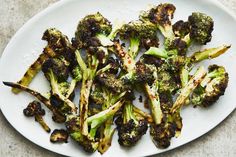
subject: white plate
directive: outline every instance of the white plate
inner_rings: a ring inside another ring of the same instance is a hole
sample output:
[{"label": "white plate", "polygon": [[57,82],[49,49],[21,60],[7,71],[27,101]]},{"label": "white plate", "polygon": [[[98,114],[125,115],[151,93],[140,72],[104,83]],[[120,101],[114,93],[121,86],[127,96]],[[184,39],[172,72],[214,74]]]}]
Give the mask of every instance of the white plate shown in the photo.
[{"label": "white plate", "polygon": [[[9,43],[2,56],[0,64],[0,81],[16,81],[22,76],[29,65],[35,60],[42,50],[46,43],[40,40],[43,33],[48,27],[55,27],[72,38],[79,19],[88,14],[94,13],[98,11],[102,13],[107,18],[112,21],[119,19],[127,21],[137,19],[140,10],[147,9],[150,4],[158,4],[165,1],[151,0],[135,0],[135,4],[133,0],[102,0],[98,1],[88,0],[84,1],[80,0],[62,0],[37,15],[27,22],[16,34]],[[168,149],[162,150],[156,148],[150,139],[148,132],[135,147],[128,150],[120,147],[117,141],[117,135],[115,135],[112,146],[103,156],[124,157],[143,156],[155,154],[172,149],[191,141],[204,134],[216,126],[232,112],[235,108],[236,104],[234,99],[236,91],[236,75],[235,71],[236,49],[234,44],[227,54],[225,54],[212,62],[225,66],[229,74],[230,78],[229,85],[225,94],[216,104],[208,109],[194,109],[190,107],[183,110],[182,113],[184,127],[181,136],[177,139],[173,138],[171,145]],[[33,120],[23,116],[22,109],[34,98],[23,92],[16,96],[10,92],[10,88],[3,86],[1,82],[0,89],[0,100],[1,110],[7,119],[15,129],[28,139],[42,147],[60,154],[71,156],[101,156],[97,152],[91,155],[85,154],[78,145],[71,141],[67,144],[53,144],[49,142],[49,134],[45,133],[40,127],[38,123],[33,122]],[[212,42],[205,47],[217,46],[224,43],[233,45],[236,40],[235,28],[236,24],[235,18],[225,8],[215,1],[211,0],[169,0],[169,2],[175,4],[177,8],[175,16],[175,21],[179,19],[186,19],[194,11],[199,11],[204,12],[212,16],[215,22],[215,28]],[[48,91],[48,85],[41,72],[30,86],[40,91],[44,92]],[[60,127],[51,121],[49,112],[46,120],[52,129]],[[204,63],[206,65],[213,61]]]}]

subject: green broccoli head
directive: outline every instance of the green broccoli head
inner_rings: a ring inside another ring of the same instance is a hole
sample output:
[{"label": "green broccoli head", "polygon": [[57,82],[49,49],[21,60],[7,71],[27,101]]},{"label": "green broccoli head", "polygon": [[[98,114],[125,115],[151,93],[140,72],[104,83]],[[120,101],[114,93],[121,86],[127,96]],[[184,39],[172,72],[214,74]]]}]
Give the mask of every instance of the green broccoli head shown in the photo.
[{"label": "green broccoli head", "polygon": [[135,145],[141,138],[145,133],[146,135],[147,128],[148,130],[147,122],[146,120],[138,117],[134,115],[133,110],[133,104],[132,104],[129,102],[125,104],[123,111],[123,115],[116,120],[117,127],[119,139],[118,140],[119,144],[126,147],[130,147]]},{"label": "green broccoli head", "polygon": [[227,87],[229,78],[228,74],[223,66],[214,65],[210,65],[208,69],[209,72],[201,83],[194,91],[191,97],[191,102],[195,105],[199,106],[208,107],[215,103],[220,97],[220,96],[224,95],[225,91]]},{"label": "green broccoli head", "polygon": [[159,40],[157,36],[157,30],[155,26],[151,24],[140,22],[142,21],[138,21],[134,22],[131,22],[127,24],[124,24],[118,33],[121,39],[130,41],[130,45],[129,50],[133,53],[132,56],[134,59],[136,56],[137,52],[140,47],[148,49],[148,48],[152,46],[154,47],[158,47],[159,43]]},{"label": "green broccoli head", "polygon": [[186,22],[182,21],[184,20],[180,20],[176,22],[173,26],[173,31],[176,37],[184,38],[186,35],[190,33],[190,26],[188,21]]},{"label": "green broccoli head", "polygon": [[42,70],[47,79],[50,80],[50,75],[52,74],[57,77],[58,82],[64,82],[68,79],[69,75],[69,71],[67,63],[63,59],[59,58],[49,58],[49,59],[45,61],[42,67]]},{"label": "green broccoli head", "polygon": [[209,16],[203,13],[197,12],[193,12],[191,16],[189,16],[188,20],[190,27],[190,39],[200,44],[205,44],[211,41],[212,37],[212,33],[214,25],[214,23],[213,19]]},{"label": "green broccoli head", "polygon": [[156,25],[160,30],[164,36],[168,38],[169,37],[173,37],[173,34],[171,20],[173,19],[174,13],[176,9],[176,8],[173,4],[165,3],[164,4],[160,4],[157,6],[146,12],[140,16],[140,19],[145,22],[150,22]]},{"label": "green broccoli head", "polygon": [[92,45],[93,46],[97,46],[101,44],[98,38],[95,37],[99,34],[103,34],[107,35],[111,33],[112,27],[109,21],[104,17],[103,17],[101,13],[97,12],[96,14],[88,15],[83,18],[79,23],[77,27],[77,31],[75,33],[75,37],[73,40],[73,45],[76,47],[87,47]]},{"label": "green broccoli head", "polygon": [[172,40],[166,40],[165,42],[165,46],[167,50],[171,52],[180,56],[186,56],[186,51],[187,53],[188,46],[187,42],[182,39],[183,38],[178,37],[176,38],[175,38]]}]

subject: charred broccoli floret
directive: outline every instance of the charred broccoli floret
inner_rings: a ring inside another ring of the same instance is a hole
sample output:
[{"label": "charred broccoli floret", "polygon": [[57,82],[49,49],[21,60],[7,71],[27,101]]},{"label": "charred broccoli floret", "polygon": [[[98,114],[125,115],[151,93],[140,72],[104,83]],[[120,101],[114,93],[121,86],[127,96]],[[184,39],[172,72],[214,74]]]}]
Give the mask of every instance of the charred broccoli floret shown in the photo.
[{"label": "charred broccoli floret", "polygon": [[227,87],[229,78],[228,75],[228,74],[223,66],[214,65],[210,65],[208,69],[209,70],[207,75],[206,76],[200,84],[194,91],[191,97],[191,101],[193,105],[207,107],[211,106],[214,103],[220,98],[220,96],[224,95],[224,93]]},{"label": "charred broccoli floret", "polygon": [[144,21],[145,22],[150,22],[154,24],[154,25],[158,27],[158,28],[166,38],[172,38],[174,35],[172,30],[172,26],[171,21],[173,19],[175,10],[176,10],[175,6],[173,4],[165,3],[164,4],[160,4],[157,6],[153,8],[146,12],[145,12],[141,15],[140,16],[140,20]]},{"label": "charred broccoli floret", "polygon": [[196,42],[200,44],[205,44],[210,41],[211,41],[212,35],[212,33],[214,25],[213,19],[209,16],[203,13],[198,12],[194,12],[188,19],[190,27],[190,39],[195,41]]},{"label": "charred broccoli floret", "polygon": [[40,102],[36,101],[34,101],[30,103],[29,104],[23,111],[24,115],[28,117],[35,117],[35,119],[43,128],[46,132],[50,132],[51,130],[47,124],[45,122],[42,117],[43,116],[45,115],[45,111],[46,110],[42,109]]},{"label": "charred broccoli floret", "polygon": [[173,26],[173,31],[175,35],[176,36],[182,38],[183,38],[187,35],[189,34],[190,30],[190,25],[188,21],[186,22],[182,21],[184,20],[180,20],[176,22]]},{"label": "charred broccoli floret", "polygon": [[[44,62],[51,57],[53,57],[57,55],[63,55],[64,57],[69,56],[71,55],[69,54],[73,54],[73,48],[69,41],[67,37],[58,30],[54,28],[50,28],[45,31],[43,36],[42,39],[47,41],[48,43],[46,47],[44,49],[42,53],[36,60],[27,70],[21,79],[21,80],[18,81],[18,83],[24,86],[28,86],[31,82],[33,79],[41,69]],[[13,90],[12,91],[17,94],[18,93],[20,92],[19,88],[18,90],[13,88]]]},{"label": "charred broccoli floret", "polygon": [[157,30],[155,26],[151,24],[144,23],[140,21],[135,21],[127,24],[124,24],[121,28],[118,33],[121,39],[126,40],[127,40],[130,42],[129,51],[129,55],[133,58],[135,58],[137,55],[140,47],[146,48],[147,49],[152,46],[157,47],[158,47],[159,43],[159,41],[157,35]]},{"label": "charred broccoli floret", "polygon": [[76,31],[73,45],[76,47],[80,48],[83,47],[95,46],[100,46],[107,42],[106,37],[107,36],[111,33],[112,29],[112,27],[109,21],[105,18],[98,12],[95,14],[93,14],[85,16],[79,23],[77,27],[77,31]]},{"label": "charred broccoli floret", "polygon": [[50,141],[53,143],[67,143],[68,141],[68,139],[69,135],[67,131],[63,129],[55,129],[52,133],[50,137]]},{"label": "charred broccoli floret", "polygon": [[122,117],[118,118],[116,122],[117,126],[118,134],[119,138],[118,140],[119,144],[126,147],[130,147],[135,145],[141,138],[146,133],[148,126],[147,127],[147,122],[145,119],[135,116],[133,109],[133,105],[131,102],[127,101],[124,106]]}]

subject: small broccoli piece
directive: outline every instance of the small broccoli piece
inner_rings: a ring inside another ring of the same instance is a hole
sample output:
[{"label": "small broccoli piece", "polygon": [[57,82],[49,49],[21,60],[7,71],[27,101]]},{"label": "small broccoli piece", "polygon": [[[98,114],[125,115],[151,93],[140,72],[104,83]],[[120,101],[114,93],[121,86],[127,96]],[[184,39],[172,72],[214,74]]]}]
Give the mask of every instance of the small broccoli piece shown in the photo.
[{"label": "small broccoli piece", "polygon": [[18,89],[26,92],[30,94],[35,97],[40,101],[51,111],[52,111],[53,115],[53,117],[52,117],[55,122],[61,123],[65,122],[66,118],[65,120],[65,115],[63,114],[59,111],[51,104],[49,99],[44,96],[40,93],[27,87],[17,83],[9,82],[3,82],[4,85]]},{"label": "small broccoli piece", "polygon": [[60,82],[64,82],[68,79],[69,75],[69,70],[67,65],[68,64],[64,62],[63,59],[57,58],[51,58],[46,61],[45,62],[42,67],[42,71],[44,72],[46,78],[50,81],[50,76],[49,78],[48,73],[50,73],[50,69],[57,78],[59,83]]},{"label": "small broccoli piece", "polygon": [[50,141],[53,143],[67,143],[68,142],[68,138],[69,136],[67,131],[63,129],[58,130],[60,129],[55,129],[50,136]]},{"label": "small broccoli piece", "polygon": [[123,111],[122,117],[121,117],[116,121],[119,139],[118,140],[119,144],[126,147],[130,147],[135,145],[141,138],[146,132],[148,127],[147,125],[147,121],[144,118],[136,117],[133,110],[133,105],[131,102],[127,101],[125,104]]},{"label": "small broccoli piece", "polygon": [[166,38],[170,38],[174,37],[174,32],[173,34],[171,20],[173,19],[174,13],[176,9],[174,5],[173,4],[165,3],[164,4],[160,4],[157,6],[153,8],[146,12],[145,12],[141,15],[140,16],[140,20],[142,20],[144,22],[150,22],[157,26],[158,28],[162,33],[165,37]]},{"label": "small broccoli piece", "polygon": [[125,24],[121,27],[121,28],[118,33],[121,39],[126,40],[127,40],[130,42],[129,51],[130,52],[128,52],[131,57],[134,58],[137,56],[139,49],[140,48],[142,47],[147,49],[152,46],[158,47],[159,43],[159,40],[157,36],[157,30],[155,26],[151,24],[144,23],[140,21],[136,21]]},{"label": "small broccoli piece", "polygon": [[36,121],[42,126],[45,131],[49,133],[51,130],[47,124],[45,122],[42,117],[43,116],[45,115],[45,110],[41,108],[41,104],[37,101],[34,101],[30,103],[29,104],[23,111],[24,115],[28,117],[32,117],[34,116]]},{"label": "small broccoli piece", "polygon": [[188,20],[190,27],[190,39],[195,41],[196,42],[200,44],[205,44],[211,41],[213,28],[214,27],[214,23],[213,19],[209,16],[203,13],[197,12],[193,12],[191,16],[189,16]]},{"label": "small broccoli piece", "polygon": [[173,26],[173,31],[175,35],[176,36],[182,38],[183,38],[190,33],[190,25],[188,21],[186,22],[182,21],[184,20],[180,20],[176,22]]},{"label": "small broccoli piece", "polygon": [[74,42],[73,45],[78,48],[93,46],[95,46],[95,47],[103,45],[103,39],[111,33],[112,29],[112,27],[109,21],[98,12],[95,14],[93,14],[85,16],[79,23],[77,27],[77,31],[75,33],[75,37],[73,41]]},{"label": "small broccoli piece", "polygon": [[207,107],[211,106],[214,103],[220,98],[220,96],[224,95],[225,91],[227,87],[229,78],[228,74],[223,66],[213,65],[212,65],[208,67],[208,73],[201,83],[198,86],[194,91],[191,97],[191,101],[193,105]]},{"label": "small broccoli piece", "polygon": [[77,142],[78,142],[79,146],[80,144],[86,152],[90,152],[91,153],[97,150],[99,141],[99,138],[97,138],[99,127],[105,123],[108,120],[115,115],[116,112],[122,107],[123,103],[123,101],[119,101],[105,110],[87,118],[86,121],[89,127],[87,136],[82,133],[82,129],[80,127],[80,117],[74,116],[68,116],[67,118],[66,127],[69,134],[71,138]]}]

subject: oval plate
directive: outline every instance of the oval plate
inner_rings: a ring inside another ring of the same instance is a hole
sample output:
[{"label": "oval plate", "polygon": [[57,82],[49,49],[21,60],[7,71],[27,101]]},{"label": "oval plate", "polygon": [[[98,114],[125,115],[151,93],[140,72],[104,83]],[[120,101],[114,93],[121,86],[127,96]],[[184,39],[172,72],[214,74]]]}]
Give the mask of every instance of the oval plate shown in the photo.
[{"label": "oval plate", "polygon": [[[0,63],[0,81],[17,81],[24,73],[27,68],[37,57],[41,52],[46,43],[40,40],[43,33],[48,27],[56,27],[71,38],[75,32],[76,26],[79,20],[86,15],[94,13],[98,11],[110,20],[113,21],[117,19],[126,21],[137,20],[140,11],[145,10],[151,5],[156,5],[165,1],[149,0],[136,0],[135,3],[131,0],[102,0],[98,1],[88,0],[84,1],[80,0],[61,0],[38,14],[26,23],[16,34],[8,44],[2,56]],[[227,53],[213,61],[208,61],[203,64],[206,65],[213,63],[224,65],[229,73],[230,78],[229,85],[225,94],[214,106],[206,109],[188,107],[182,111],[183,122],[184,126],[180,137],[172,140],[171,145],[168,149],[162,150],[155,147],[150,138],[148,132],[136,146],[128,150],[120,147],[117,141],[117,135],[115,133],[111,148],[102,156],[124,157],[139,156],[145,156],[160,153],[175,148],[193,140],[206,133],[217,125],[229,115],[235,108],[236,104],[234,100],[236,89],[236,75],[234,65],[236,58],[236,49],[234,45]],[[1,109],[6,118],[16,130],[28,139],[40,146],[57,153],[69,156],[101,156],[98,152],[91,154],[85,154],[78,145],[72,141],[67,144],[53,144],[49,142],[49,134],[45,133],[40,127],[38,123],[32,122],[32,120],[23,116],[22,111],[28,102],[34,100],[32,97],[23,92],[16,96],[12,94],[9,88],[0,84],[0,101]],[[215,22],[215,27],[212,42],[201,48],[217,46],[223,44],[233,44],[236,40],[235,29],[236,21],[232,13],[228,12],[224,7],[217,2],[212,0],[170,0],[169,3],[173,3],[177,9],[174,20],[175,21],[182,19],[186,20],[188,16],[192,12],[197,11],[204,12],[212,16]],[[48,92],[48,87],[47,82],[41,73],[32,82],[31,87],[42,92]],[[52,129],[63,127],[52,122],[50,116],[45,116],[47,122]]]}]

